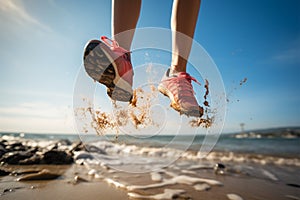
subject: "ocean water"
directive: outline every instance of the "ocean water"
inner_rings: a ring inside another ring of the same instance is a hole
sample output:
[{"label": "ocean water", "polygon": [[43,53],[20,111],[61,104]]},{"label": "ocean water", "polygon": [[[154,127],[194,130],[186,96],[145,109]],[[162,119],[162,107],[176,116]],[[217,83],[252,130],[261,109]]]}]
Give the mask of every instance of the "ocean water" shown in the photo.
[{"label": "ocean water", "polygon": [[[217,153],[227,155],[231,153],[250,156],[251,155],[269,156],[281,158],[295,158],[300,159],[300,128],[284,128],[280,129],[261,130],[253,132],[230,134],[222,134],[218,140],[212,151]],[[6,133],[2,132],[0,135],[8,135],[30,139],[45,140],[58,140],[67,139],[71,141],[81,141],[85,144],[101,141],[106,142],[111,142],[115,144],[122,145],[152,148],[156,148],[169,147],[175,149],[187,150],[195,153],[195,152],[199,151],[203,143],[205,137],[200,135],[195,136],[187,135],[178,136],[168,135],[162,135],[147,137],[146,136],[140,137],[135,137],[123,135],[119,135],[117,139],[115,135],[106,135],[102,136],[82,134],[43,134],[21,133]]]}]

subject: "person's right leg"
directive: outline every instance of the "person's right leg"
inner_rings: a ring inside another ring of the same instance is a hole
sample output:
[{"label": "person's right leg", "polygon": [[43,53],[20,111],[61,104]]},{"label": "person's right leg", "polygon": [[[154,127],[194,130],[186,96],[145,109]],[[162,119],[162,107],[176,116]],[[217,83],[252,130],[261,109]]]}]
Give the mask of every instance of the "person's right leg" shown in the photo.
[{"label": "person's right leg", "polygon": [[118,42],[121,47],[129,51],[131,46],[132,40],[134,35],[134,31],[139,17],[141,5],[141,0],[113,0],[112,5],[112,38]]},{"label": "person's right leg", "polygon": [[132,89],[133,75],[133,71],[130,56],[130,49],[136,25],[138,20],[141,4],[141,0],[113,0],[112,7],[112,33],[113,41],[104,36],[101,37],[102,41],[94,40],[89,41],[85,48],[84,55],[84,65],[87,72],[94,80],[99,82],[107,87],[107,94],[111,99],[121,101],[131,101],[133,92]]}]

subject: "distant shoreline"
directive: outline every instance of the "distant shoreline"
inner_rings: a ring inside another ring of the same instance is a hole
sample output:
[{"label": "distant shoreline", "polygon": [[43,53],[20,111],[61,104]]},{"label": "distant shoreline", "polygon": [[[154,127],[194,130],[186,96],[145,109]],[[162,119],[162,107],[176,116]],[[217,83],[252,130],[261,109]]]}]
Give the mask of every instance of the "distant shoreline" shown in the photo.
[{"label": "distant shoreline", "polygon": [[[229,132],[221,133],[221,136],[226,136],[244,133],[248,134],[251,133],[260,133],[265,134],[273,132],[288,131],[295,131],[299,133],[300,133],[300,126],[293,126],[289,127],[285,127],[271,128],[258,129],[254,129],[244,130],[243,132],[239,131],[233,132]],[[0,135],[7,134],[18,134],[22,133],[27,134],[46,135],[77,135],[80,133],[43,133],[33,132],[19,131],[21,132],[15,131],[0,131]],[[171,134],[165,133],[167,134],[159,134],[162,136],[173,136],[176,134]],[[91,136],[92,136],[96,134],[85,133],[81,133],[79,134]],[[111,136],[115,136],[115,132],[114,134],[109,134],[109,133],[105,135]],[[184,134],[185,136],[192,135],[187,133],[188,134]],[[139,135],[143,135],[145,134],[141,134]]]}]

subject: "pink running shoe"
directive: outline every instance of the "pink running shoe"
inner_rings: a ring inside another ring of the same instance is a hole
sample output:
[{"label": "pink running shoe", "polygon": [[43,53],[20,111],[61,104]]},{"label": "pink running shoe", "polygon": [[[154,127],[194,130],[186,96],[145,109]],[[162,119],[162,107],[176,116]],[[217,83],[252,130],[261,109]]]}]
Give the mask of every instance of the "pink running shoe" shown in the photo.
[{"label": "pink running shoe", "polygon": [[117,42],[106,37],[102,35],[101,40],[103,41],[96,40],[92,40],[87,43],[84,49],[84,58],[83,58],[85,70],[90,77],[99,82],[107,87],[107,93],[110,98],[114,100],[121,101],[131,101],[133,92],[132,88],[133,78],[133,72],[130,55],[130,52],[120,47]]},{"label": "pink running shoe", "polygon": [[161,81],[161,82],[158,87],[158,89],[161,93],[170,98],[171,102],[171,107],[182,114],[189,116],[201,117],[203,114],[203,107],[199,106],[195,97],[191,81],[195,81],[196,83],[200,84],[195,78],[191,77],[188,73],[182,72],[178,73],[175,75],[171,76],[169,75],[170,71],[170,69],[168,69]]}]

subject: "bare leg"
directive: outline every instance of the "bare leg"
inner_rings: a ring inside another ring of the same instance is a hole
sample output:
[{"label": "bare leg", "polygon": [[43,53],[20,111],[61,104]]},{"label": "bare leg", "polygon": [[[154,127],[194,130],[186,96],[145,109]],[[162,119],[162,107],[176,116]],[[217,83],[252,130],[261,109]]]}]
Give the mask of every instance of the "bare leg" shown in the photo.
[{"label": "bare leg", "polygon": [[[171,20],[172,38],[172,57],[171,70],[182,72],[186,72],[186,66],[188,57],[191,49],[192,41],[200,7],[201,0],[174,0]],[[191,37],[188,40],[186,36]],[[182,35],[184,34],[187,36]]]},{"label": "bare leg", "polygon": [[[139,17],[141,4],[141,0],[113,0],[112,5],[112,37],[118,42],[120,46],[127,50],[130,50],[131,45],[134,34],[134,30],[136,27],[137,22]],[[123,33],[121,33],[125,31],[127,31],[123,35]],[[131,30],[133,31],[128,31],[126,30]]]}]

